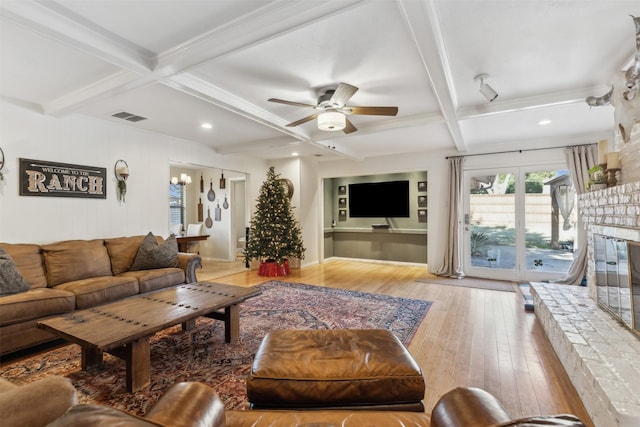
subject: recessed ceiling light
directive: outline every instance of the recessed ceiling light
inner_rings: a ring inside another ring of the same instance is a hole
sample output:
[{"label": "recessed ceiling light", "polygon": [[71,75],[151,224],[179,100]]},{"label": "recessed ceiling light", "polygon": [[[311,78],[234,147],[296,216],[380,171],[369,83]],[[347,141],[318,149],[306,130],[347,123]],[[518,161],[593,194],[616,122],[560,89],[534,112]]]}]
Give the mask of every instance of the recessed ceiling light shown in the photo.
[{"label": "recessed ceiling light", "polygon": [[291,155],[293,156],[297,156],[300,154],[297,152],[292,152]]},{"label": "recessed ceiling light", "polygon": [[551,120],[547,119],[544,119],[538,122],[538,124],[542,126],[547,125],[551,123]]},{"label": "recessed ceiling light", "polygon": [[206,122],[201,124],[201,128],[206,129],[212,129],[213,127],[214,126],[210,123]]}]

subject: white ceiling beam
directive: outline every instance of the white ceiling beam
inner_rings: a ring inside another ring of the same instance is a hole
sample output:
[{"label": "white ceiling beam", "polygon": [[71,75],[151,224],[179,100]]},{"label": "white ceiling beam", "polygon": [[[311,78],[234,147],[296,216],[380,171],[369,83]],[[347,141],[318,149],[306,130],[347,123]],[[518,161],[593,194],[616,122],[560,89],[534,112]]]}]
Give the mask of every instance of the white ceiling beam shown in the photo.
[{"label": "white ceiling beam", "polygon": [[[357,152],[346,144],[344,143],[347,142],[339,137],[333,138],[329,138],[313,141],[309,141],[309,144],[313,145],[333,154],[337,154],[344,158],[355,161],[361,161],[365,158],[362,153]],[[337,132],[328,132],[331,134],[335,134]]]},{"label": "white ceiling beam", "polygon": [[244,153],[255,151],[286,147],[287,146],[298,146],[301,144],[308,144],[321,149],[326,152],[340,157],[357,161],[361,161],[364,157],[356,153],[351,149],[342,144],[336,142],[332,139],[325,139],[318,141],[300,141],[288,139],[271,139],[246,143],[236,144],[232,144],[221,147],[217,147],[215,150],[216,153],[224,155]]},{"label": "white ceiling beam", "polygon": [[214,149],[216,153],[224,155],[242,153],[267,149],[279,148],[291,145],[298,145],[302,142],[297,140],[288,138],[278,138],[276,139],[264,140],[242,143],[237,143],[221,146]]},{"label": "white ceiling beam", "polygon": [[511,100],[493,102],[489,104],[485,104],[460,108],[457,114],[459,120],[463,120],[500,114],[511,113],[516,111],[520,111],[585,102],[586,97],[594,95],[598,97],[603,87],[591,87],[589,88],[577,89]]},{"label": "white ceiling beam", "polygon": [[259,107],[254,104],[204,80],[191,74],[185,73],[184,74],[176,75],[161,82],[164,84],[217,106],[282,132],[287,135],[301,141],[306,141],[310,140],[310,135],[302,128],[286,128],[287,121],[280,117]]},{"label": "white ceiling beam", "polygon": [[363,0],[333,0],[317,2],[290,0],[280,0],[269,3],[253,12],[212,30],[158,55],[158,64],[155,71],[164,77],[189,70],[215,58],[232,53],[237,52],[265,41],[291,32],[317,21],[327,18],[363,3]]},{"label": "white ceiling beam", "polygon": [[19,25],[76,49],[83,51],[97,58],[122,68],[140,73],[150,72],[155,66],[155,54],[135,45],[127,43],[108,33],[101,28],[81,21],[79,17],[55,2],[38,2],[31,0],[3,2],[0,12],[2,17]]},{"label": "white ceiling beam", "polygon": [[[360,4],[363,0],[329,1],[313,3],[285,0],[273,2],[249,14],[187,42],[161,55],[157,59],[151,53],[132,48],[107,37],[96,28],[91,28],[73,17],[66,9],[55,3],[43,4],[29,0],[22,2],[11,2],[12,8],[3,7],[2,12],[7,18],[58,41],[63,42],[89,53],[100,59],[122,67],[123,71],[114,74],[98,82],[93,83],[42,106],[42,110],[47,114],[60,116],[93,102],[151,84],[160,82],[271,127],[302,141],[309,141],[309,135],[298,129],[293,130],[284,126],[287,122],[243,100],[235,98],[217,88],[196,82],[194,76],[180,74],[218,56],[237,51],[291,31]],[[133,71],[140,74],[132,74],[126,71]]]},{"label": "white ceiling beam", "polygon": [[430,84],[456,148],[461,152],[466,151],[465,143],[458,122],[454,88],[444,41],[440,27],[438,14],[434,2],[430,0],[397,0],[401,14],[413,38],[422,61]]},{"label": "white ceiling beam", "polygon": [[155,55],[145,49],[122,41],[116,37],[107,33],[99,27],[90,24],[55,2],[38,2],[30,0],[4,2],[0,11],[2,17],[23,27],[50,39],[66,45],[73,49],[84,52],[98,59],[119,67],[120,70],[104,78],[56,99],[40,107],[45,114],[56,116],[63,116],[91,103],[149,84],[151,80],[139,80],[149,74],[155,66]]},{"label": "white ceiling beam", "polygon": [[[71,92],[41,106],[44,114],[59,117],[72,112],[79,108],[135,88],[141,87],[143,83],[139,78],[140,74],[127,70],[120,71],[72,92]],[[149,85],[149,82],[144,83]]]}]

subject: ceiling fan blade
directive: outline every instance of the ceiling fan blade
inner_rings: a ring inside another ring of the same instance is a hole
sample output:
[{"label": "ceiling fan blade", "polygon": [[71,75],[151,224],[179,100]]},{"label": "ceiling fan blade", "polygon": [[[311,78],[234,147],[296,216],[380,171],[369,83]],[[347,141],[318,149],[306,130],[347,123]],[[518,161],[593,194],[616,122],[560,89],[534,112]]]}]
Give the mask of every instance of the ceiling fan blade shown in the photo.
[{"label": "ceiling fan blade", "polygon": [[363,107],[351,106],[343,109],[342,111],[347,114],[362,115],[377,115],[392,116],[396,116],[398,112],[398,107]]},{"label": "ceiling fan blade", "polygon": [[344,83],[340,83],[336,89],[330,100],[330,105],[338,107],[343,107],[353,95],[357,92],[358,88],[354,86]]},{"label": "ceiling fan blade", "polygon": [[349,134],[358,130],[348,118],[345,118],[345,127],[343,130],[343,131],[345,134]]},{"label": "ceiling fan blade", "polygon": [[286,127],[294,127],[312,120],[316,118],[319,114],[320,113],[316,113],[309,116],[303,118],[294,122],[287,124]]},{"label": "ceiling fan blade", "polygon": [[318,106],[314,105],[308,104],[290,101],[283,100],[274,98],[269,98],[268,101],[278,103],[289,105],[302,107],[309,108],[314,108],[314,109]]}]

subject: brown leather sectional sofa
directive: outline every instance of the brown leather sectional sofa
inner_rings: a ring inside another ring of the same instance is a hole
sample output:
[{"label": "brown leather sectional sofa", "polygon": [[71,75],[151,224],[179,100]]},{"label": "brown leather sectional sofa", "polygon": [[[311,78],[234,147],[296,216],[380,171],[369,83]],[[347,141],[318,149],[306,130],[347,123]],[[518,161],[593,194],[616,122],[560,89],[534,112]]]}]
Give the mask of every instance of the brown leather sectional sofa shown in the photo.
[{"label": "brown leather sectional sofa", "polygon": [[[201,265],[201,257],[196,254],[178,253],[179,267],[129,271],[145,235],[105,239],[83,240],[70,240],[41,245],[0,243],[1,247],[5,250],[17,265],[18,271],[30,286],[29,290],[15,294],[0,296],[0,356],[55,339],[53,335],[37,327],[37,322],[45,318],[95,306],[131,296],[167,287],[196,281],[196,268]],[[155,237],[158,244],[164,240],[160,237]]]}]

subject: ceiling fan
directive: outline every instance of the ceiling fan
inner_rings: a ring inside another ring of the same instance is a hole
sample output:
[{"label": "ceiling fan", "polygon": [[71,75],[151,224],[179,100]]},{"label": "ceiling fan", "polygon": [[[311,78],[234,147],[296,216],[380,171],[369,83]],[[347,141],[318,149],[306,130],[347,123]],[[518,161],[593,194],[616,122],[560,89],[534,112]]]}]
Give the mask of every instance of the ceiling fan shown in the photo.
[{"label": "ceiling fan", "polygon": [[334,89],[327,89],[322,92],[317,101],[317,105],[289,101],[273,98],[268,99],[268,101],[289,105],[307,108],[312,108],[318,110],[318,112],[286,125],[288,127],[294,127],[317,118],[318,120],[318,128],[327,131],[337,131],[341,130],[346,134],[354,132],[358,129],[353,124],[346,116],[349,115],[376,115],[393,116],[397,115],[398,107],[387,107],[369,106],[370,107],[349,106],[345,105],[356,92],[359,88],[345,83],[341,83]]}]

